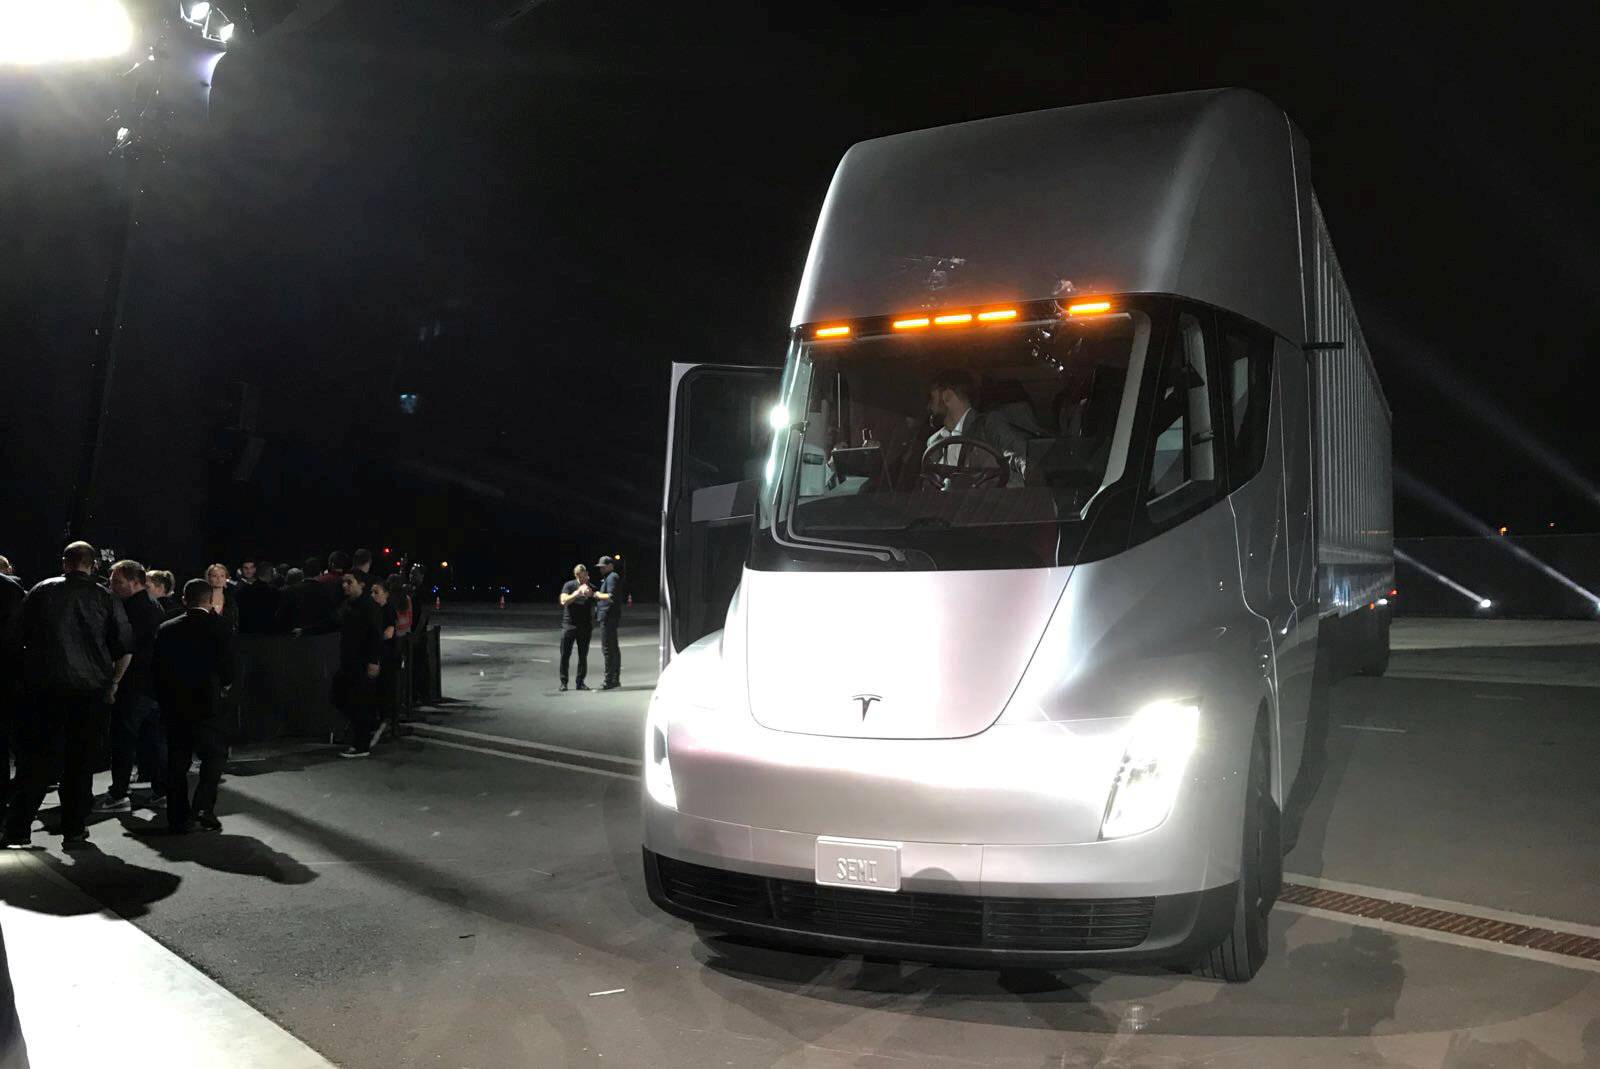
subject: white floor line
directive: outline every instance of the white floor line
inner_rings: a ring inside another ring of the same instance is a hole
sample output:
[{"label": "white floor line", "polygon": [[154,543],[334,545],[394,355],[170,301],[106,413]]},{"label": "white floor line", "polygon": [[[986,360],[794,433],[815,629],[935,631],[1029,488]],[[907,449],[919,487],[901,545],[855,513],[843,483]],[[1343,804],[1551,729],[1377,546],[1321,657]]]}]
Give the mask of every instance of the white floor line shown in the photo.
[{"label": "white floor line", "polygon": [[33,1069],[77,1069],[124,1064],[141,1044],[158,1044],[162,1064],[188,1066],[226,1066],[235,1069],[331,1069],[334,1064],[123,918],[106,910],[41,860],[24,851],[8,851],[0,859],[8,900],[26,900],[26,885],[45,886],[50,898],[73,902],[82,912],[72,916],[46,915],[0,901],[0,919],[21,1027]]},{"label": "white floor line", "polygon": [[571,748],[524,739],[494,735],[438,725],[419,725],[415,726],[426,732],[442,734],[449,736],[503,744],[580,757],[584,757],[641,767],[642,760],[629,757]]},{"label": "white floor line", "polygon": [[1600,973],[1600,961],[1574,957],[1508,944],[1494,942],[1328,910],[1288,903],[1278,903],[1274,909],[1312,916],[1335,922],[1378,930],[1388,933],[1433,941],[1471,949],[1583,971]]},{"label": "white floor line", "polygon": [[476,633],[454,634],[441,634],[441,641],[469,642],[495,644],[556,646],[560,642],[535,637],[522,633],[513,632],[509,634],[480,634]]},{"label": "white floor line", "polygon": [[1466,914],[1476,917],[1592,938],[1600,938],[1600,926],[1596,926],[1492,908],[1469,903],[1435,898],[1413,893],[1285,872],[1283,881],[1339,893],[1352,894],[1447,912]]},{"label": "white floor line", "polygon": [[640,775],[619,772],[566,762],[546,759],[520,753],[515,753],[418,735],[414,735],[410,737],[419,740],[430,746],[439,746],[483,754],[506,759],[549,766],[567,770],[621,779],[639,781]]}]

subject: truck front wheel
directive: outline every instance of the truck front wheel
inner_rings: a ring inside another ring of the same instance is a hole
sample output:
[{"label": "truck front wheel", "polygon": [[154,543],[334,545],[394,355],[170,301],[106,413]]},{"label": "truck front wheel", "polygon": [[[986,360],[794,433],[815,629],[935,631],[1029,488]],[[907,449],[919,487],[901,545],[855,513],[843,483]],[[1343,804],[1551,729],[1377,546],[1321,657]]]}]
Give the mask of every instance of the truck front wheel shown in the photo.
[{"label": "truck front wheel", "polygon": [[1268,915],[1281,887],[1280,812],[1271,792],[1267,731],[1259,726],[1252,745],[1244,820],[1243,851],[1234,907],[1233,923],[1226,937],[1192,968],[1200,976],[1232,982],[1251,980],[1267,957]]}]

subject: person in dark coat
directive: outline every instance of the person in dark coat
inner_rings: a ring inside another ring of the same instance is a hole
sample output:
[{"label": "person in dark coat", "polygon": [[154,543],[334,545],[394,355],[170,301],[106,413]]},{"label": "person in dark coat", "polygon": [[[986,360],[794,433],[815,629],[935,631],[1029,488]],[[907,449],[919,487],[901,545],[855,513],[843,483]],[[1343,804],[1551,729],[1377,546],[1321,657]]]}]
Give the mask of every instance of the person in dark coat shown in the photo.
[{"label": "person in dark coat", "polygon": [[290,568],[286,576],[287,584],[283,589],[278,603],[275,629],[280,632],[291,632],[314,627],[322,621],[325,615],[321,605],[322,592],[321,585],[299,568]]},{"label": "person in dark coat", "polygon": [[332,683],[332,702],[350,723],[349,744],[338,755],[345,758],[366,758],[376,741],[377,683],[383,658],[384,628],[381,608],[363,593],[362,585],[352,572],[340,576],[341,589],[345,600],[335,625],[304,629],[309,633],[340,631],[339,665]]},{"label": "person in dark coat", "polygon": [[107,794],[96,800],[94,812],[129,812],[133,805],[129,790],[135,761],[148,778],[152,800],[165,803],[166,750],[164,733],[154,689],[151,669],[157,633],[167,616],[148,591],[146,570],[137,561],[121,560],[113,566],[110,579],[112,592],[120,599],[133,635],[132,661],[119,689],[114,707],[111,735],[111,783]]},{"label": "person in dark coat", "polygon": [[573,650],[577,650],[576,689],[580,691],[590,690],[586,684],[587,662],[593,624],[594,588],[590,585],[587,567],[580,563],[573,569],[573,579],[566,582],[559,593],[558,602],[562,609],[562,630],[559,665],[559,690],[568,690],[569,666]]},{"label": "person in dark coat", "polygon": [[207,567],[204,578],[212,589],[212,598],[207,607],[224,619],[232,632],[237,634],[239,627],[239,606],[234,586],[229,579],[227,568],[218,562]]},{"label": "person in dark coat", "polygon": [[147,588],[162,610],[164,619],[171,619],[184,613],[184,608],[181,595],[175,592],[175,578],[172,572],[164,570],[147,570],[146,574]]},{"label": "person in dark coat", "polygon": [[354,553],[351,559],[350,572],[357,580],[361,584],[364,596],[375,582],[379,580],[372,572],[373,556],[371,549],[358,548]]},{"label": "person in dark coat", "polygon": [[275,565],[267,563],[254,568],[251,578],[245,578],[241,567],[241,575],[234,587],[239,613],[239,633],[244,634],[269,634],[279,630],[278,615],[283,592],[272,583],[276,570]]},{"label": "person in dark coat", "polygon": [[28,715],[26,757],[7,809],[2,841],[8,846],[29,846],[31,826],[51,783],[59,780],[63,845],[72,846],[88,841],[86,820],[92,804],[92,777],[120,682],[131,661],[132,634],[121,603],[93,577],[97,558],[95,548],[82,541],[69,544],[63,554],[63,574],[35,585],[24,600],[18,628]]},{"label": "person in dark coat", "polygon": [[19,714],[22,698],[21,669],[16,631],[26,590],[14,574],[10,561],[0,555],[0,807],[9,798],[11,783],[11,739],[14,721]]},{"label": "person in dark coat", "polygon": [[[170,830],[180,834],[197,825],[206,830],[221,831],[221,824],[214,812],[227,749],[223,726],[218,715],[219,699],[236,677],[235,633],[211,607],[213,588],[202,578],[184,584],[185,614],[160,625],[153,657],[153,683],[166,729],[168,749],[167,786],[167,822]],[[189,767],[196,756],[201,760],[198,782],[191,797],[188,780]]]},{"label": "person in dark coat", "polygon": [[606,554],[600,558],[596,566],[602,576],[600,587],[594,592],[596,622],[601,632],[605,677],[601,690],[619,689],[621,667],[619,629],[625,597],[621,575],[617,572],[613,558]]}]

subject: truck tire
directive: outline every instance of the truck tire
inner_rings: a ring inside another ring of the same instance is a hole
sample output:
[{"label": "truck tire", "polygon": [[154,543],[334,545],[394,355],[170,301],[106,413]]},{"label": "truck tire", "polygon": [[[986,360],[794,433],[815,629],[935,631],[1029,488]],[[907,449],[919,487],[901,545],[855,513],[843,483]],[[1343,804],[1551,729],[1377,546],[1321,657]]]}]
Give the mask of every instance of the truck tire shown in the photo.
[{"label": "truck tire", "polygon": [[1267,957],[1268,915],[1281,887],[1282,866],[1278,807],[1272,796],[1268,764],[1268,743],[1264,726],[1258,725],[1251,753],[1244,819],[1243,848],[1240,877],[1237,886],[1232,927],[1219,944],[1193,966],[1192,971],[1199,976],[1230,982],[1247,982],[1257,973]]}]

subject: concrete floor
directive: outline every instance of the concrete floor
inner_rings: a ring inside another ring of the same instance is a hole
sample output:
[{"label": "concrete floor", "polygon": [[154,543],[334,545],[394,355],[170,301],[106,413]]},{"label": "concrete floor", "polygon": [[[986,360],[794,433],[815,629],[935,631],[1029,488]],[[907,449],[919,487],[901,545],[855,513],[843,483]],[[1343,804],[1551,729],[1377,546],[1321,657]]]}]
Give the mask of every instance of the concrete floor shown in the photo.
[{"label": "concrete floor", "polygon": [[[326,747],[283,747],[238,755],[222,794],[223,835],[172,840],[135,837],[147,813],[94,826],[94,850],[64,858],[55,843],[38,858],[336,1064],[350,1066],[761,1065],[1270,1066],[1600,1067],[1600,972],[1286,908],[1273,913],[1271,960],[1252,984],[1227,987],[1160,970],[1066,972],[970,970],[763,949],[700,934],[649,905],[638,866],[637,782],[628,776],[655,658],[652,619],[639,612],[625,635],[625,691],[556,694],[552,620],[515,614],[447,620],[446,694],[432,738],[401,739],[368,762],[339,762]],[[1506,633],[1484,648],[1471,627],[1408,623],[1397,632],[1394,679],[1346,681],[1335,687],[1328,773],[1288,867],[1293,874],[1600,927],[1600,788],[1592,772],[1600,731],[1593,688],[1529,683],[1485,656],[1517,645],[1506,666],[1551,663],[1553,674],[1581,676],[1582,657],[1600,657],[1600,626],[1562,644]],[[621,757],[586,769],[542,762],[562,755],[526,743]],[[31,979],[14,955],[11,976],[20,989]],[[87,960],[83,969],[113,969],[119,962]]]}]

